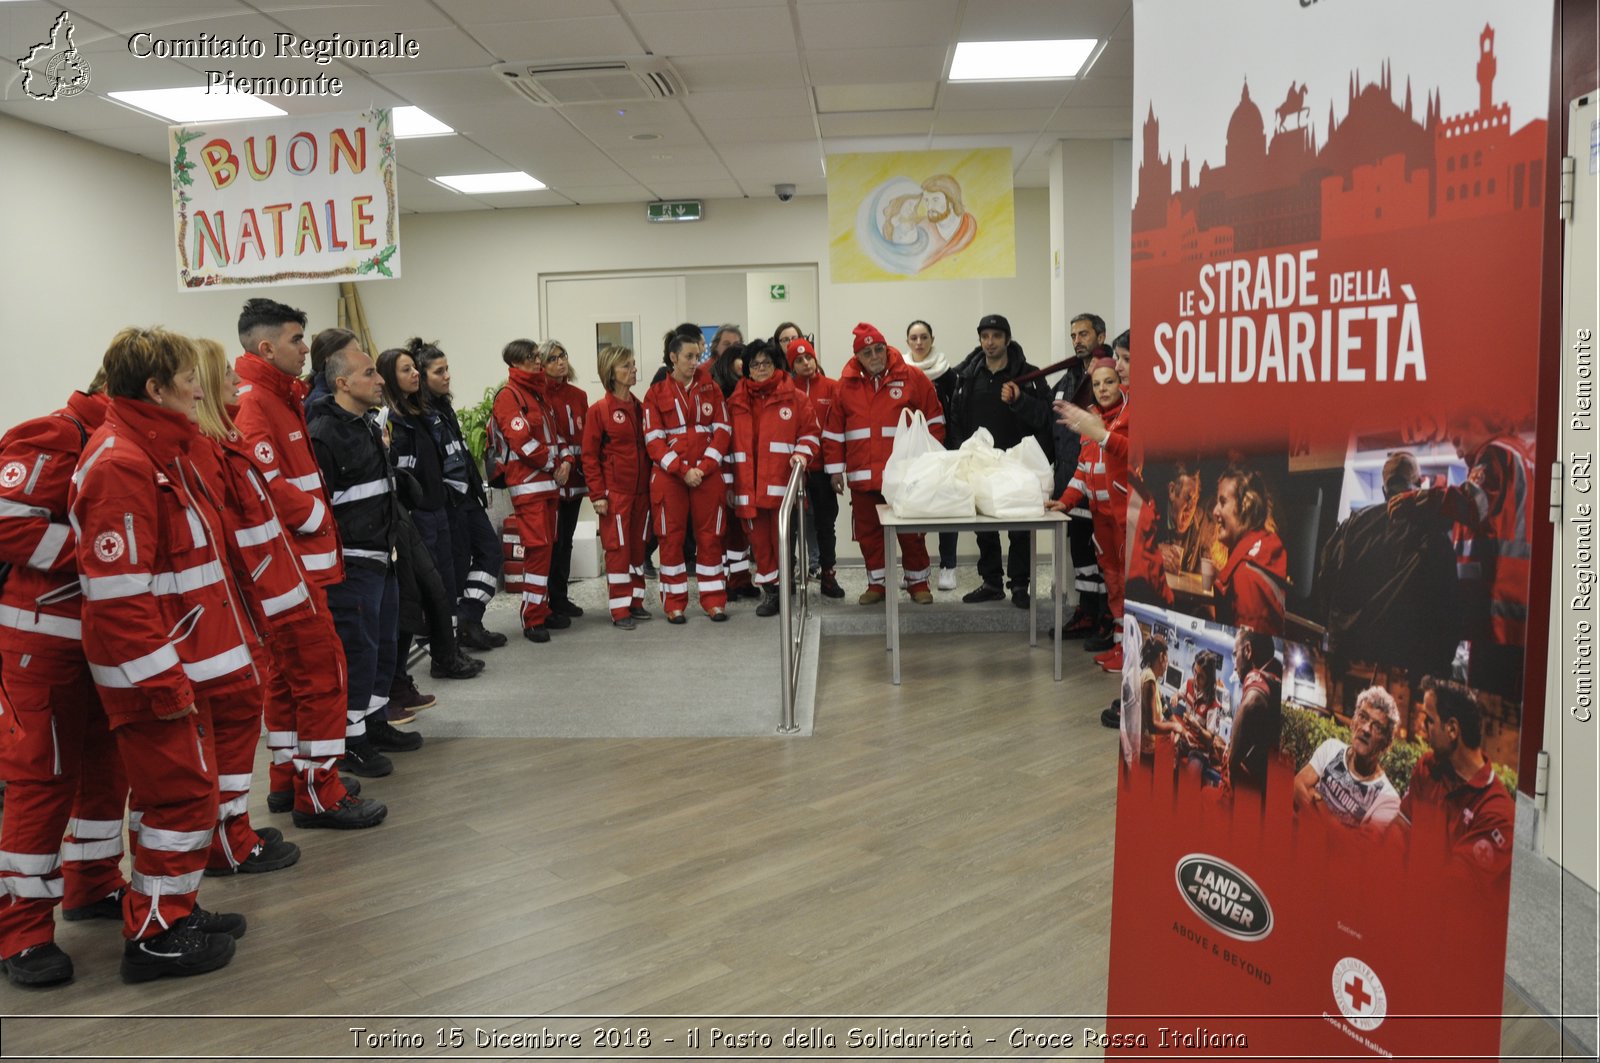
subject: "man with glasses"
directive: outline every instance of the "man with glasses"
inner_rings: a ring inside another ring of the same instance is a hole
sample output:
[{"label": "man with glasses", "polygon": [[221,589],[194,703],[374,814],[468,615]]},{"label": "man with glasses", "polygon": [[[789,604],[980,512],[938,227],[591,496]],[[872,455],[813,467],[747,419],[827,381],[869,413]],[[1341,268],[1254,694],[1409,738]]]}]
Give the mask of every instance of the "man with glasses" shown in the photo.
[{"label": "man with glasses", "polygon": [[[869,586],[859,599],[860,605],[873,605],[886,600],[883,531],[875,508],[884,501],[881,491],[883,470],[893,447],[894,435],[903,409],[922,411],[934,437],[943,441],[946,417],[933,386],[924,373],[909,365],[895,348],[888,347],[880,330],[863,322],[853,329],[853,356],[841,373],[838,399],[830,410],[823,434],[824,468],[830,474],[835,494],[850,488],[854,537],[860,545],[868,572]],[[910,596],[919,604],[932,604],[929,557],[922,534],[900,534],[899,539]]]}]

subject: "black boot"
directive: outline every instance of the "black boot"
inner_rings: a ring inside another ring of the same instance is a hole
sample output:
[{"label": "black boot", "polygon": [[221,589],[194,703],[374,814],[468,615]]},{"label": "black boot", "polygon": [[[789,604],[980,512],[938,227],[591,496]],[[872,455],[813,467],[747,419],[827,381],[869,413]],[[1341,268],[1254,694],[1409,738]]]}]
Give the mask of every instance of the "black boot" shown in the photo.
[{"label": "black boot", "polygon": [[486,652],[505,644],[505,637],[486,630],[480,621],[463,619],[459,623],[457,629],[457,642],[461,648]]},{"label": "black boot", "polygon": [[780,600],[778,590],[773,587],[767,587],[762,589],[760,602],[757,606],[755,612],[758,617],[769,617],[776,616],[780,610]]}]

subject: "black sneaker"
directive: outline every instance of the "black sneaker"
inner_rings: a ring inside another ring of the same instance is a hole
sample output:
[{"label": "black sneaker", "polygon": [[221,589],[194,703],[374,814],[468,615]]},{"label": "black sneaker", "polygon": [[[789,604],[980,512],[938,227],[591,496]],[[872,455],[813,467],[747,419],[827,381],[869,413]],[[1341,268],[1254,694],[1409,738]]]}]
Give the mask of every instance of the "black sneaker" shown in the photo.
[{"label": "black sneaker", "polygon": [[228,933],[207,933],[190,926],[187,920],[155,936],[139,941],[127,941],[121,965],[122,979],[128,983],[140,983],[166,976],[189,976],[210,972],[227,965],[236,950],[235,940]]},{"label": "black sneaker", "polygon": [[237,940],[245,936],[247,925],[244,915],[237,913],[220,913],[210,912],[196,905],[181,924],[205,934],[223,934]]},{"label": "black sneaker", "polygon": [[653,561],[647,558],[642,567],[642,574],[647,579],[654,579],[658,578],[658,571],[656,566]]},{"label": "black sneaker", "polygon": [[374,747],[368,738],[346,741],[346,752],[339,762],[341,770],[365,778],[375,778],[389,775],[393,770],[392,762]]},{"label": "black sneaker", "polygon": [[563,630],[571,627],[572,621],[570,617],[554,611],[551,611],[547,617],[544,626],[549,630]]},{"label": "black sneaker", "polygon": [[[457,626],[457,642],[461,648],[486,652],[506,643],[503,636],[498,636],[486,630],[480,621],[462,619]],[[496,636],[501,641],[495,642]]]},{"label": "black sneaker", "polygon": [[270,841],[264,831],[259,833],[259,842],[237,866],[205,869],[204,875],[208,877],[230,876],[237,873],[265,873],[289,867],[297,862],[301,854],[299,847],[283,839],[280,832],[272,832],[278,836]]},{"label": "black sneaker", "polygon": [[99,900],[85,906],[64,909],[62,913],[64,919],[68,921],[79,921],[93,919],[104,919],[121,920],[123,916],[122,902],[126,891],[125,887],[116,890]]},{"label": "black sneaker", "polygon": [[778,591],[770,588],[764,591],[762,598],[755,611],[756,617],[769,617],[776,616],[780,610],[780,601]]},{"label": "black sneaker", "polygon": [[420,748],[423,743],[423,738],[420,734],[401,732],[374,713],[367,717],[367,741],[377,750],[384,752],[409,752]]},{"label": "black sneaker", "polygon": [[550,641],[549,631],[545,625],[524,628],[523,635],[526,640],[536,643],[542,644]]},{"label": "black sneaker", "polygon": [[760,599],[762,595],[761,589],[756,587],[751,583],[740,587],[731,589],[728,593],[729,600],[747,599],[752,600]]},{"label": "black sneaker", "polygon": [[1012,588],[1010,597],[1013,605],[1020,609],[1026,609],[1030,607],[1031,603],[1031,598],[1029,590],[1026,586],[1017,586]]},{"label": "black sneaker", "polygon": [[552,612],[570,618],[581,618],[584,614],[584,610],[579,606],[569,600],[563,600],[559,602],[552,603]]},{"label": "black sneaker", "polygon": [[845,596],[845,592],[838,582],[835,568],[821,569],[820,578],[821,595],[834,599],[840,599]]},{"label": "black sneaker", "polygon": [[624,630],[635,630],[637,626],[636,621],[630,616],[612,620],[612,625],[617,628]]},{"label": "black sneaker", "polygon": [[412,713],[432,707],[438,703],[436,697],[419,691],[413,678],[408,675],[391,684],[389,707]]},{"label": "black sneaker", "polygon": [[46,942],[42,944],[25,948],[13,956],[0,960],[0,969],[14,985],[30,988],[41,988],[62,984],[71,980],[75,974],[71,958],[53,942]]},{"label": "black sneaker", "polygon": [[293,822],[298,829],[320,829],[353,830],[374,827],[383,822],[387,814],[387,806],[375,800],[348,796],[337,805],[318,813],[306,813],[296,810],[293,814]]},{"label": "black sneaker", "polygon": [[1001,587],[982,582],[979,587],[963,596],[962,602],[970,604],[1005,600],[1006,594]]},{"label": "black sneaker", "polygon": [[[270,791],[267,800],[268,811],[275,814],[280,814],[292,811],[294,803],[294,790],[286,791]],[[359,795],[361,788],[359,780],[351,776],[341,775],[340,779],[347,793],[353,796]],[[271,833],[277,840],[283,838],[281,833],[270,827],[257,829],[258,835],[265,840]]]},{"label": "black sneaker", "polygon": [[430,667],[430,676],[439,679],[471,679],[480,674],[485,668],[485,662],[473,658],[459,651],[454,659],[447,662],[433,662]]},{"label": "black sneaker", "polygon": [[629,608],[629,614],[632,619],[639,621],[647,621],[653,619],[654,615],[649,610],[642,606],[636,605]]},{"label": "black sneaker", "polygon": [[1112,729],[1120,729],[1121,724],[1119,704],[1114,704],[1101,712],[1100,717],[1100,721],[1104,727]]}]

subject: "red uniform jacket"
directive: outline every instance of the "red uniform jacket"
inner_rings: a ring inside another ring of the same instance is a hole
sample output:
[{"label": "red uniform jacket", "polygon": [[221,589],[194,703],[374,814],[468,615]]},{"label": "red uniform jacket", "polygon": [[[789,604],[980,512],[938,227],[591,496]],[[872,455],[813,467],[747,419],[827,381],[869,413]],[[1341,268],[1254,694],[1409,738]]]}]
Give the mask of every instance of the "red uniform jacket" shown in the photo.
[{"label": "red uniform jacket", "polygon": [[1117,529],[1116,543],[1120,545],[1125,539],[1128,503],[1128,402],[1125,398],[1109,409],[1093,406],[1109,433],[1104,443],[1085,437],[1080,450],[1080,457],[1074,477],[1059,499],[1069,510],[1086,502],[1097,525],[1105,523],[1107,527]]},{"label": "red uniform jacket", "polygon": [[747,378],[741,381],[728,401],[734,437],[730,464],[733,470],[734,510],[738,518],[753,518],[758,509],[776,509],[784,496],[790,476],[791,458],[798,453],[810,461],[821,451],[820,428],[814,408],[784,372],[777,371],[761,385]]},{"label": "red uniform jacket", "polygon": [[1218,619],[1234,626],[1246,626],[1259,633],[1278,635],[1283,634],[1288,582],[1286,553],[1279,537],[1270,531],[1262,530],[1246,534],[1233,548],[1227,563],[1215,578],[1215,590],[1220,607]]},{"label": "red uniform jacket", "polygon": [[582,458],[585,423],[589,402],[586,392],[567,381],[547,387],[547,395],[553,423],[565,450],[566,458],[573,463],[566,485],[560,487],[560,497],[564,500],[582,497],[588,493]]},{"label": "red uniform jacket", "polygon": [[[1464,483],[1433,494],[1442,500],[1444,513],[1457,522],[1455,533],[1457,569],[1468,609],[1478,617],[1487,612],[1489,633],[1495,643],[1508,646],[1525,646],[1531,574],[1531,529],[1533,522],[1532,460],[1522,440],[1503,435],[1493,437],[1468,458],[1469,474]],[[1481,629],[1470,634],[1481,637]]]},{"label": "red uniform jacket", "polygon": [[[828,422],[829,412],[838,400],[838,382],[824,375],[819,365],[817,370],[811,377],[803,379],[797,376],[790,377],[794,386],[812,405],[816,413],[819,426],[826,426]],[[808,464],[808,471],[814,473],[823,471],[823,456],[820,448]]]},{"label": "red uniform jacket", "polygon": [[649,388],[643,401],[645,444],[651,459],[662,471],[683,478],[691,468],[699,468],[708,479],[717,474],[731,446],[731,427],[723,394],[706,367],[701,365],[687,388],[680,386],[670,374]]},{"label": "red uniform jacket", "polygon": [[76,538],[68,521],[68,498],[72,475],[86,440],[104,422],[106,398],[74,392],[63,410],[22,423],[0,437],[0,561],[13,566],[0,593],[0,649],[10,652],[81,659],[80,593],[77,576]]},{"label": "red uniform jacket", "polygon": [[634,497],[648,495],[650,458],[644,444],[642,403],[631,397],[623,403],[608,393],[590,408],[584,429],[582,459],[585,479],[592,498],[597,501],[627,496]]},{"label": "red uniform jacket", "polygon": [[1401,812],[1411,824],[1410,842],[1413,853],[1434,861],[1459,862],[1490,880],[1508,873],[1512,861],[1513,800],[1487,760],[1473,779],[1463,781],[1430,751],[1417,761],[1401,804]]},{"label": "red uniform jacket", "polygon": [[932,383],[923,372],[908,364],[896,348],[888,347],[886,371],[878,378],[869,377],[861,368],[859,360],[853,358],[846,364],[838,383],[838,398],[828,413],[823,435],[824,471],[845,476],[846,484],[851,491],[879,492],[883,469],[891,452],[902,409],[921,410],[934,437],[942,442],[946,433],[944,412]]},{"label": "red uniform jacket", "polygon": [[554,415],[547,398],[548,379],[542,374],[510,367],[507,384],[495,395],[492,407],[491,443],[505,472],[505,481],[512,498],[556,498],[560,494],[554,475],[562,461],[571,460],[554,424]]},{"label": "red uniform jacket", "polygon": [[222,507],[221,517],[226,534],[227,555],[247,607],[259,630],[288,624],[315,611],[295,553],[281,527],[262,474],[254,462],[252,445],[237,433],[231,438],[220,442],[204,437],[190,449],[195,464]]},{"label": "red uniform jacket", "polygon": [[103,426],[91,437],[74,481],[69,511],[78,534],[77,559],[83,593],[83,650],[111,724],[172,715],[193,703],[196,690],[218,694],[259,683],[249,646],[255,640],[222,557],[222,523],[187,453],[201,443],[193,425],[182,416],[141,400],[112,399]]},{"label": "red uniform jacket", "polygon": [[309,438],[303,405],[307,387],[299,380],[284,374],[256,355],[246,353],[236,360],[236,369],[242,380],[236,423],[260,465],[277,510],[308,578],[323,587],[344,581],[344,570],[338,532],[327,501],[326,490]]}]

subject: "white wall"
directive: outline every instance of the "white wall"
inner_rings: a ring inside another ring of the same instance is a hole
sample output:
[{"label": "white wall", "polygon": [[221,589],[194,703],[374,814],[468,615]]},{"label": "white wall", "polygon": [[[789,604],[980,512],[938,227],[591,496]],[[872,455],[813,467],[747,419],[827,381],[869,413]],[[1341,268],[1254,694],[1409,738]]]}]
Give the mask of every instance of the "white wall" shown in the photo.
[{"label": "white wall", "polygon": [[[832,284],[827,263],[826,200],[808,196],[783,205],[770,199],[713,201],[700,224],[649,225],[640,204],[406,215],[402,221],[404,277],[358,284],[375,343],[380,349],[418,333],[438,340],[451,357],[459,394],[477,394],[504,371],[498,353],[507,340],[537,330],[539,273],[688,268],[818,266],[818,320],[802,323],[815,331],[823,367],[835,376],[849,355],[850,329],[860,320],[872,322],[896,343],[913,317],[931,321],[941,350],[958,355],[974,347],[976,321],[987,312],[1007,314],[1017,338],[1042,365],[1049,353],[1050,299],[1047,282],[1048,198],[1043,189],[1019,189],[1016,196],[1018,277],[1012,279],[865,284]],[[336,324],[336,284],[181,291],[176,287],[169,183],[165,166],[21,121],[0,116],[0,201],[8,252],[0,266],[0,312],[12,366],[26,361],[32,372],[15,374],[0,401],[0,421],[7,425],[59,406],[66,392],[89,379],[110,337],[124,325],[156,323],[233,343],[237,311],[245,299],[262,293],[307,310],[312,332]]]},{"label": "white wall", "polygon": [[0,395],[0,429],[59,407],[68,393],[90,381],[112,336],[124,326],[157,324],[235,344],[238,310],[246,299],[264,294],[305,308],[315,329],[335,324],[337,286],[327,284],[269,289],[240,287],[183,292],[177,286],[170,183],[164,166],[49,129],[0,115],[0,226],[5,252],[0,258],[0,319],[7,383]]},{"label": "white wall", "polygon": [[[688,311],[685,320],[702,326],[729,323],[745,323],[746,281],[743,273],[719,272],[715,273],[690,273],[684,278]],[[660,346],[661,334],[649,334],[644,356],[652,361]],[[680,322],[674,321],[670,327],[674,327]]]}]

